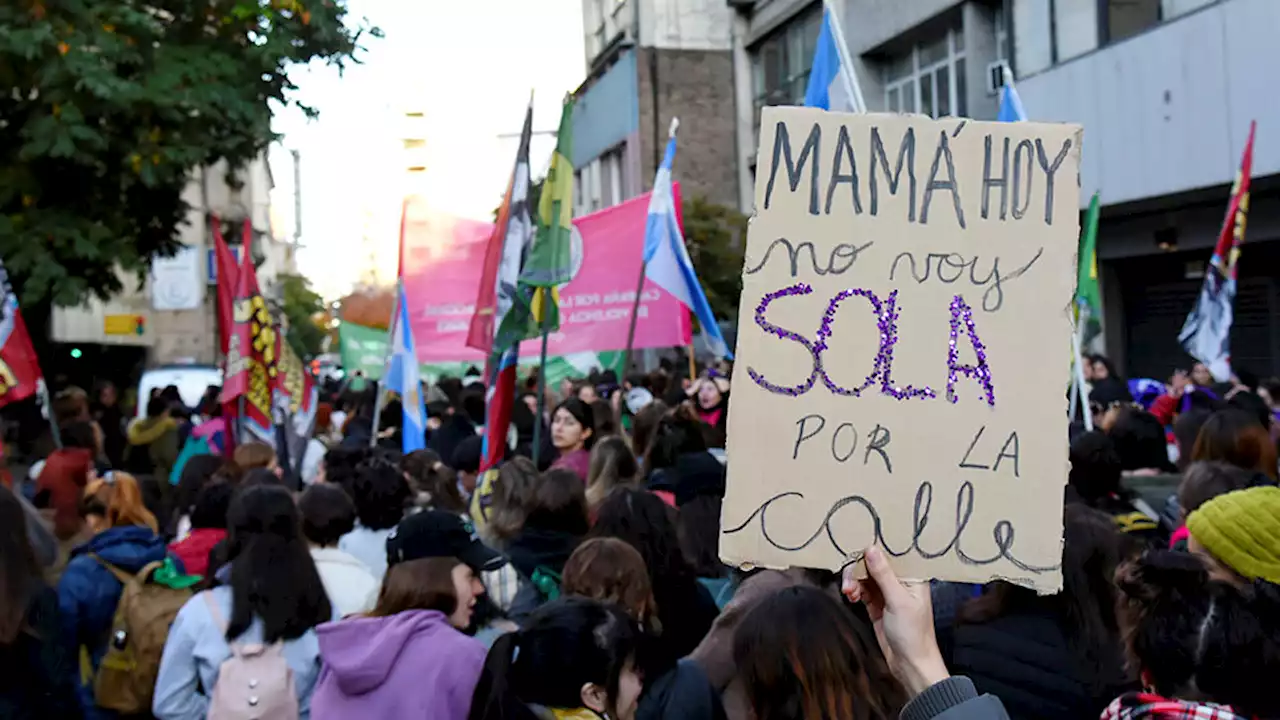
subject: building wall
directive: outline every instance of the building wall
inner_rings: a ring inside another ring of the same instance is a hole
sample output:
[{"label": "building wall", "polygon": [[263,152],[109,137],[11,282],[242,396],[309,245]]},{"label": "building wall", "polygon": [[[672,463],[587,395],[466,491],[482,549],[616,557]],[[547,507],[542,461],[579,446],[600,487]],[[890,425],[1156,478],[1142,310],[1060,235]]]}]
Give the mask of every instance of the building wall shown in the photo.
[{"label": "building wall", "polygon": [[[731,41],[731,21],[732,11],[725,0],[644,0],[640,6],[639,42],[641,46],[681,50],[729,50]],[[630,3],[638,0],[626,0]]]},{"label": "building wall", "polygon": [[[1234,179],[1251,120],[1257,119],[1262,139],[1255,146],[1254,177],[1280,172],[1280,144],[1266,142],[1266,129],[1280,127],[1280,104],[1275,103],[1273,69],[1280,65],[1280,46],[1274,41],[1275,28],[1280,27],[1280,4],[1272,0],[1226,0],[1167,22],[1138,35],[1018,81],[1027,114],[1037,120],[1081,123],[1084,127],[1081,204],[1086,204],[1094,191],[1099,191],[1104,206],[1228,183]],[[1037,40],[1018,32],[1016,42],[1019,47]]]},{"label": "building wall", "polygon": [[728,51],[680,50],[641,48],[637,52],[637,78],[639,107],[640,173],[646,188],[654,174],[667,140],[669,124],[673,115],[680,118],[679,149],[674,169],[674,178],[682,184],[682,192],[685,197],[703,196],[715,203],[736,207],[739,200],[734,104],[734,66],[732,53]]},{"label": "building wall", "polygon": [[623,52],[616,62],[577,94],[572,121],[574,138],[572,162],[575,168],[579,168],[621,142],[638,129],[639,115],[636,51],[629,49]]}]

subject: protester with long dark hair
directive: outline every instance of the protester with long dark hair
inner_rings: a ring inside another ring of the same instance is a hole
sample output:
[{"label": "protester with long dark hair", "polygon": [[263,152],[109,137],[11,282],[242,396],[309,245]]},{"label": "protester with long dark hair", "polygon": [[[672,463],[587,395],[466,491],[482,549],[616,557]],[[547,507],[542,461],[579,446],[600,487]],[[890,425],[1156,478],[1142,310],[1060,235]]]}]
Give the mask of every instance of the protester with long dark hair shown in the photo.
[{"label": "protester with long dark hair", "polygon": [[613,537],[626,541],[639,551],[649,569],[662,627],[662,647],[671,659],[680,658],[689,654],[703,640],[719,612],[714,600],[697,578],[681,551],[676,526],[672,518],[673,511],[655,495],[645,491],[625,488],[616,491],[601,505],[591,535],[595,537]]},{"label": "protester with long dark hair", "polygon": [[644,681],[638,665],[642,637],[636,623],[618,607],[582,598],[563,598],[547,605],[532,615],[522,629],[499,638],[489,652],[471,704],[470,720],[537,720],[541,718],[609,718],[613,720],[634,720]]},{"label": "protester with long dark hair", "polygon": [[228,563],[219,573],[220,586],[193,596],[180,611],[169,632],[154,695],[153,712],[159,720],[196,720],[207,715],[223,663],[232,657],[232,644],[278,646],[291,674],[299,710],[305,718],[319,670],[319,648],[314,628],[332,618],[331,606],[301,531],[301,519],[290,492],[279,485],[260,485],[239,490],[229,512]]},{"label": "protester with long dark hair", "polygon": [[524,498],[523,525],[504,549],[521,578],[521,587],[510,608],[512,619],[518,621],[543,603],[558,596],[564,565],[588,530],[588,521],[584,487],[577,474],[567,469],[551,469],[541,477]]},{"label": "protester with long dark hair", "polygon": [[889,720],[896,717],[907,699],[904,689],[889,671],[869,627],[859,627],[854,615],[828,594],[814,587],[796,586],[780,590],[759,602],[745,617],[734,638],[734,659],[756,720],[789,720],[793,718],[839,718],[843,720]]},{"label": "protester with long dark hair", "polygon": [[639,468],[635,457],[624,439],[620,437],[604,437],[591,451],[591,461],[587,478],[586,497],[589,508],[592,514],[609,494],[618,487],[634,486],[638,481]]},{"label": "protester with long dark hair", "polygon": [[[90,668],[96,673],[106,652],[112,623],[124,587],[116,574],[134,575],[150,563],[164,561],[167,547],[157,531],[156,518],[145,508],[137,479],[123,472],[113,472],[87,485],[81,505],[87,528],[94,534],[85,544],[75,549],[58,586],[59,609],[65,640],[72,648],[87,648]],[[81,703],[87,715],[93,716],[97,713],[91,683],[80,686]]]},{"label": "protester with long dark hair", "polygon": [[1139,508],[1137,495],[1122,485],[1123,467],[1121,458],[1111,437],[1099,431],[1089,431],[1081,434],[1071,442],[1069,453],[1071,466],[1068,476],[1068,498],[1082,503],[1111,517],[1117,529],[1125,535],[1127,542],[1138,550],[1163,547],[1169,538],[1156,519]]},{"label": "protester with long dark hair", "polygon": [[1003,581],[994,583],[960,610],[948,663],[952,670],[970,677],[977,689],[1000,697],[1012,718],[1072,720],[1097,715],[1111,698],[1130,687],[1133,681],[1124,671],[1115,609],[1114,570],[1122,559],[1120,535],[1106,515],[1079,505],[1068,505],[1065,510],[1062,566],[1064,590],[1047,597]]},{"label": "protester with long dark hair", "polygon": [[1277,477],[1277,451],[1268,431],[1252,415],[1235,408],[1228,408],[1214,413],[1205,422],[1197,436],[1191,457],[1192,461],[1223,461],[1249,471],[1262,474],[1274,481]]},{"label": "protester with long dark hair", "polygon": [[1148,691],[1120,696],[1101,714],[1104,720],[1146,720],[1150,718],[1207,718],[1222,720],[1280,717],[1280,698],[1269,684],[1280,672],[1280,586],[1262,580],[1240,586],[1212,579],[1202,559],[1184,553],[1158,551],[1122,566],[1115,576],[1121,598],[1120,615],[1129,661]]},{"label": "protester with long dark hair", "polygon": [[0,485],[0,632],[0,701],[0,716],[8,720],[69,720],[82,717],[73,679],[77,670],[74,649],[66,640],[59,623],[57,593],[44,584],[34,553],[27,536],[27,517],[16,496],[6,487]]}]

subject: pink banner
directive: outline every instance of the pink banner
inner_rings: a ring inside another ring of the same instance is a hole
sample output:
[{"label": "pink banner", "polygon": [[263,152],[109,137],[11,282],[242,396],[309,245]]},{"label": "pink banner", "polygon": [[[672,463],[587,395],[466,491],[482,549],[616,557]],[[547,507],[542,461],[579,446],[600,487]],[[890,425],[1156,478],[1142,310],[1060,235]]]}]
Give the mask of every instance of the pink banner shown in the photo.
[{"label": "pink banner", "polygon": [[[404,284],[419,361],[425,364],[484,360],[484,354],[465,345],[492,224],[449,217],[429,210],[421,198],[410,198],[406,205],[404,236]],[[642,254],[649,193],[629,201],[575,220],[574,260],[578,270],[573,280],[560,288],[561,328],[549,336],[548,355],[554,356],[625,349]],[[691,341],[691,324],[688,310],[670,294],[646,279],[641,299],[634,343],[635,348],[684,346]],[[535,357],[540,351],[539,340],[530,340],[521,346],[521,357]],[[679,187],[674,190],[679,208]]]}]

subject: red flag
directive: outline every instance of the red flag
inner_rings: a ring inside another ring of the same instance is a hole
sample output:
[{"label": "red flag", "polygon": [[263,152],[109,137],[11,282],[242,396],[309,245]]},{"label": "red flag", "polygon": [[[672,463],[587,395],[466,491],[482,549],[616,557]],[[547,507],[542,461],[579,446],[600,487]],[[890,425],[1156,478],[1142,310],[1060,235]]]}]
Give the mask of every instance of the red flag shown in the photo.
[{"label": "red flag", "polygon": [[[235,257],[223,238],[219,219],[215,216],[212,220],[212,230],[215,244],[217,304],[220,351],[226,354],[234,322],[233,317],[233,308],[237,282],[238,270]],[[246,240],[251,234],[251,226],[246,219],[244,229]]]},{"label": "red flag", "polygon": [[37,357],[19,308],[16,296],[9,282],[7,272],[0,261],[0,351],[0,406],[26,399],[36,393],[39,381],[42,377]]},{"label": "red flag", "polygon": [[251,250],[251,227],[246,219],[241,267],[237,277],[237,284],[232,312],[232,330],[228,344],[221,401],[225,404],[243,399],[244,413],[239,419],[242,429],[269,441],[274,436],[271,410],[273,390],[276,386],[277,366],[277,334],[257,281]]}]

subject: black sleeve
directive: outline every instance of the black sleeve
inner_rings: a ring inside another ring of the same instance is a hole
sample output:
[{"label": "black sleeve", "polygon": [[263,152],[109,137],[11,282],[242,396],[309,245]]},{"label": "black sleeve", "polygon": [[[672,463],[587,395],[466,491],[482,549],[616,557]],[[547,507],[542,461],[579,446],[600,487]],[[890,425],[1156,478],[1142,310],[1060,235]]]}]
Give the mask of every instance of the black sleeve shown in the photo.
[{"label": "black sleeve", "polygon": [[42,587],[37,593],[28,611],[28,622],[38,641],[38,671],[42,677],[41,703],[44,709],[38,716],[52,720],[77,719],[83,717],[77,691],[71,681],[78,675],[76,650],[66,644],[58,613],[58,596],[52,588]]}]

